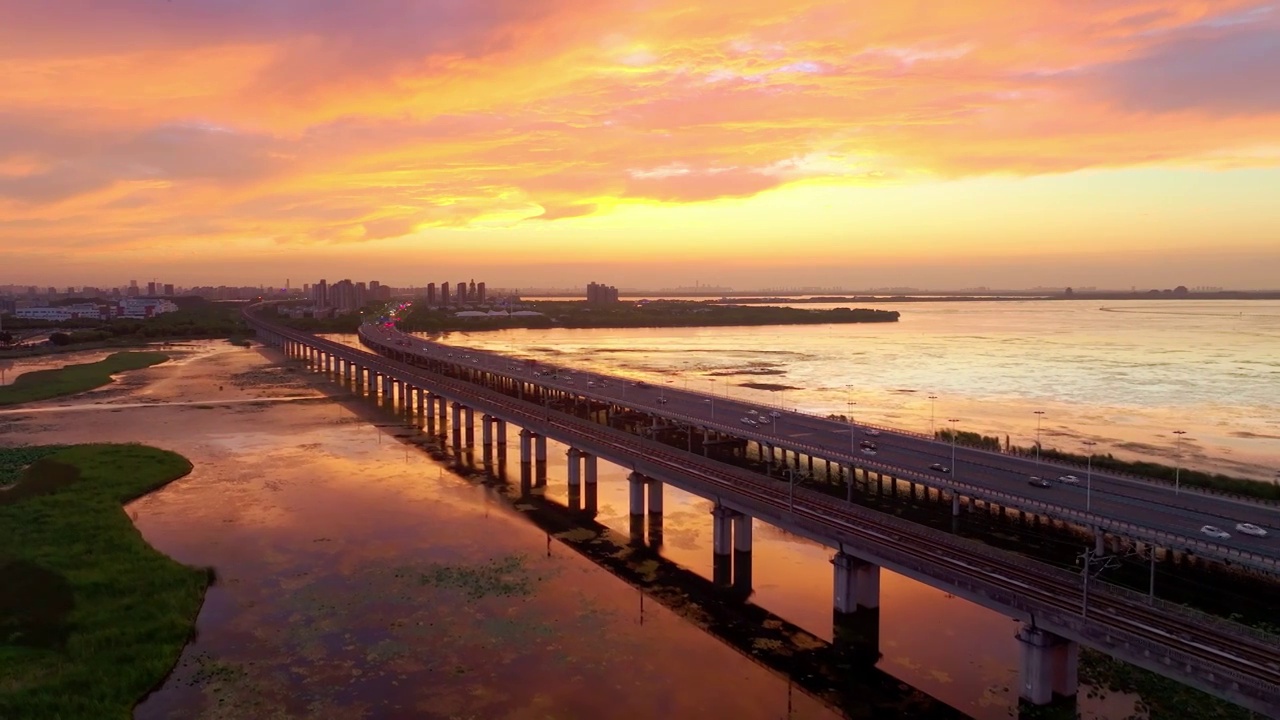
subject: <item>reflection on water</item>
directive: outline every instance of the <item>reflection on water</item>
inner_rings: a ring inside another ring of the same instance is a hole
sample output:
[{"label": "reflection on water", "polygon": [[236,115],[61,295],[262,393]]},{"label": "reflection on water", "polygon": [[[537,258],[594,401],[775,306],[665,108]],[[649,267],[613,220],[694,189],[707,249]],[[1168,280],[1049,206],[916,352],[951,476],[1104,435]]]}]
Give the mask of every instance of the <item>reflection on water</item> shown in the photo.
[{"label": "reflection on water", "polygon": [[[1097,452],[1174,461],[1173,429],[1187,430],[1182,447],[1186,464],[1271,480],[1280,468],[1280,418],[1272,411],[1280,402],[1280,301],[1230,302],[1108,301],[1103,311],[1095,301],[1025,302],[858,303],[902,311],[900,323],[819,326],[579,330],[524,330],[448,335],[447,342],[513,353],[602,372],[610,372],[819,413],[853,413],[856,420],[925,432],[945,418],[961,418],[960,429],[1002,436],[1027,447],[1035,442],[1037,409],[1045,411],[1042,431],[1045,445],[1083,452],[1082,440],[1095,440]],[[747,382],[767,382],[792,388],[773,392],[742,387]]]},{"label": "reflection on water", "polygon": [[[266,403],[249,400],[304,395],[308,377],[296,367],[270,369],[257,351],[209,346],[182,362],[138,372],[110,402],[119,412],[50,413],[12,418],[6,440],[41,430],[40,442],[143,441],[183,453],[196,463],[193,474],[126,508],[149,541],[183,562],[214,565],[220,573],[198,621],[199,638],[185,649],[175,675],[137,710],[138,718],[351,717],[621,717],[823,718],[840,716],[786,679],[630,586],[557,539],[491,485],[459,476],[418,449],[422,435],[362,400]],[[883,573],[878,670],[855,671],[850,685],[869,695],[857,716],[944,717],[948,710],[891,682],[894,677],[982,720],[1010,717],[1015,707],[1013,622],[908,580]],[[793,623],[817,637],[807,642],[798,628],[787,632],[794,647],[817,654],[832,637],[830,551],[756,523],[752,602],[782,619],[754,621],[781,632]],[[661,560],[650,571],[680,565],[708,580],[712,575],[709,503],[667,486]],[[629,531],[625,471],[601,462],[597,523],[624,538]],[[1081,697],[1084,717],[1123,717],[1133,711],[1132,697]],[[551,509],[566,502],[563,448],[553,445],[545,501]],[[758,647],[775,652],[774,637],[761,630]],[[134,407],[142,397],[161,406]],[[882,702],[898,709],[875,713]],[[875,691],[884,672],[890,683]]]}]

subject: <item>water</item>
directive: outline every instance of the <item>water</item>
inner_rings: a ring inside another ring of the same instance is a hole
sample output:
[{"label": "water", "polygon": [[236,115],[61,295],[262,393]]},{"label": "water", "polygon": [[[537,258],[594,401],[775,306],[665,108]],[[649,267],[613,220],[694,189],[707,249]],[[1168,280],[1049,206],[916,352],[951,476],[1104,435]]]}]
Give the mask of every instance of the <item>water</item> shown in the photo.
[{"label": "water", "polygon": [[[1280,301],[1232,302],[1108,301],[1103,310],[1097,301],[1003,301],[858,304],[901,311],[901,322],[890,324],[667,329],[529,330],[450,334],[445,341],[543,360],[812,412],[850,414],[859,421],[926,432],[956,417],[958,429],[1008,437],[1015,445],[1032,446],[1037,438],[1037,410],[1044,411],[1040,432],[1044,446],[1082,453],[1086,439],[1098,443],[1095,452],[1174,463],[1179,453],[1172,430],[1186,430],[1181,447],[1183,465],[1272,481],[1280,467]],[[785,385],[788,389],[767,391],[742,387],[749,382]],[[836,305],[796,304],[801,308],[826,309]]]},{"label": "water", "polygon": [[[823,718],[837,715],[776,674],[654,602],[642,605],[640,593],[546,535],[490,488],[458,476],[411,444],[422,440],[417,431],[359,400],[325,398],[335,387],[274,364],[257,352],[207,343],[175,362],[127,375],[122,383],[78,397],[0,413],[0,442],[142,441],[182,452],[197,466],[193,474],[127,507],[148,542],[184,562],[215,565],[220,577],[198,619],[199,638],[185,649],[175,674],[138,710],[137,718],[324,717],[643,717]],[[789,384],[800,389],[757,396],[816,411],[846,411],[843,377],[861,382],[858,409],[883,408],[883,422],[927,428],[919,397],[929,391],[902,381],[894,370],[930,344],[941,346],[973,382],[952,381],[947,401],[977,410],[1018,400],[1018,388],[999,386],[990,397],[980,392],[990,358],[1019,355],[1000,346],[1020,332],[992,314],[1005,307],[954,303],[962,313],[932,306],[900,306],[905,321],[897,326],[526,332],[456,335],[450,339],[644,377],[710,388],[754,380]],[[886,571],[882,576],[880,670],[980,720],[1012,717],[1016,709],[1014,621]],[[831,639],[831,551],[756,522],[752,602],[824,639]],[[709,579],[712,561],[710,502],[667,487],[662,556]],[[624,534],[629,529],[626,470],[600,463],[599,522]],[[1127,717],[1136,698],[1113,693],[1100,698],[1081,688],[1080,715],[1087,718]],[[551,442],[548,499],[565,501],[564,447]],[[512,592],[496,594],[483,569],[496,565]],[[1076,405],[1049,392],[1038,405],[1064,414]],[[1098,332],[1082,312],[1077,326],[1056,329],[1079,338]],[[766,365],[784,374],[773,376],[712,375]],[[1148,324],[1130,319],[1129,328],[1110,331],[1116,346]],[[461,583],[422,582],[443,569],[463,575]],[[912,366],[904,371],[946,381],[946,370]],[[1031,306],[1021,333],[1029,335],[1045,316]],[[1173,413],[1164,405],[1131,412]]]}]

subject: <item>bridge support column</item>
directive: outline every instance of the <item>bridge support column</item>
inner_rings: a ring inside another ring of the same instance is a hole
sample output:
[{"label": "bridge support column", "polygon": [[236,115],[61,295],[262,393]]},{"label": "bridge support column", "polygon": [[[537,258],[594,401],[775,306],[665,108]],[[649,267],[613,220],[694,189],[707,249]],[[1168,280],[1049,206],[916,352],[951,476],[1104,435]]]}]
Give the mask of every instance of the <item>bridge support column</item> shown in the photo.
[{"label": "bridge support column", "polygon": [[417,414],[419,418],[425,417],[425,406],[424,402],[427,396],[426,391],[422,388],[416,388]]},{"label": "bridge support column", "polygon": [[664,512],[663,503],[663,481],[653,478],[647,478],[646,483],[648,487],[648,505],[647,510],[649,515],[660,515]]},{"label": "bridge support column", "polygon": [[1050,703],[1055,695],[1069,697],[1076,695],[1078,687],[1078,644],[1049,632],[1025,624],[1016,635],[1021,648],[1020,679],[1019,697],[1033,705],[1044,705]]},{"label": "bridge support column", "polygon": [[505,447],[507,443],[507,432],[506,421],[501,419],[496,419],[496,436],[497,434],[496,445]]},{"label": "bridge support column", "polygon": [[735,513],[732,519],[733,543],[734,550],[733,554],[732,585],[737,592],[747,595],[751,593],[753,586],[752,568],[753,526],[753,517],[742,513]]},{"label": "bridge support column", "polygon": [[951,513],[954,518],[960,515],[960,496],[953,491],[951,499]]},{"label": "bridge support column", "polygon": [[463,427],[465,438],[466,447],[474,447],[474,409],[468,406],[463,407],[464,422]]},{"label": "bridge support column", "polygon": [[567,452],[567,481],[571,492],[580,487],[581,481],[581,457],[582,453],[577,449],[571,447]]},{"label": "bridge support column", "polygon": [[455,448],[461,446],[462,420],[462,412],[463,406],[457,402],[452,403],[452,443]]},{"label": "bridge support column", "polygon": [[629,501],[630,515],[632,518],[643,517],[645,513],[644,482],[644,476],[637,472],[633,472],[628,475],[629,487]]},{"label": "bridge support column", "polygon": [[717,505],[712,509],[713,535],[713,583],[725,586],[729,585],[732,579],[733,545],[733,520],[736,514],[730,509]]},{"label": "bridge support column", "polygon": [[1102,556],[1106,554],[1106,539],[1105,532],[1099,528],[1094,528],[1094,537],[1095,543],[1094,552],[1096,556]]},{"label": "bridge support column", "polygon": [[751,553],[753,546],[753,536],[752,532],[753,524],[753,517],[742,513],[736,513],[732,518],[733,544],[734,551],[738,553]]},{"label": "bridge support column", "polygon": [[481,442],[486,451],[489,449],[493,441],[493,417],[487,413],[482,415],[481,424],[482,429]]},{"label": "bridge support column", "polygon": [[583,509],[593,518],[598,511],[597,456],[584,453],[583,458],[584,481],[585,487]]},{"label": "bridge support column", "polygon": [[831,561],[834,568],[834,587],[833,600],[834,608],[837,613],[854,613],[857,609],[857,596],[858,564],[862,562],[859,558],[838,551]]},{"label": "bridge support column", "polygon": [[529,465],[532,461],[532,441],[533,435],[528,429],[522,429],[519,434],[520,440],[520,461],[522,465]]}]

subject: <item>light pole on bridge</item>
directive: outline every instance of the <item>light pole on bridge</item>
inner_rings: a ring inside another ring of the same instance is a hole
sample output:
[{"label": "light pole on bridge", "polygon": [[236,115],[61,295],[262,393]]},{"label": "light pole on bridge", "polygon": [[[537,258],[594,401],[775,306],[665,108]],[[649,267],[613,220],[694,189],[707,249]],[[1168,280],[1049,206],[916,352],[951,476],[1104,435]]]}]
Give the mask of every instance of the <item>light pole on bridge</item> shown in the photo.
[{"label": "light pole on bridge", "polygon": [[951,425],[951,429],[950,433],[951,437],[951,447],[952,451],[951,456],[951,473],[954,479],[956,472],[955,463],[956,465],[956,437],[957,433],[956,428],[956,424],[960,420],[956,418],[949,418],[948,421]]},{"label": "light pole on bridge", "polygon": [[931,405],[930,422],[930,432],[931,436],[936,438],[935,417],[935,403],[938,396],[932,394],[928,396]]},{"label": "light pole on bridge", "polygon": [[1038,410],[1033,413],[1037,415],[1036,451],[1036,456],[1037,474],[1040,470],[1041,456],[1041,421],[1046,411]]},{"label": "light pole on bridge", "polygon": [[1087,440],[1082,443],[1088,448],[1087,453],[1087,466],[1086,489],[1086,511],[1091,513],[1091,468],[1093,448],[1098,443]]},{"label": "light pole on bridge", "polygon": [[1180,476],[1181,452],[1181,447],[1182,437],[1187,432],[1179,429],[1172,432],[1177,435],[1176,446],[1175,477],[1175,495],[1180,494]]}]

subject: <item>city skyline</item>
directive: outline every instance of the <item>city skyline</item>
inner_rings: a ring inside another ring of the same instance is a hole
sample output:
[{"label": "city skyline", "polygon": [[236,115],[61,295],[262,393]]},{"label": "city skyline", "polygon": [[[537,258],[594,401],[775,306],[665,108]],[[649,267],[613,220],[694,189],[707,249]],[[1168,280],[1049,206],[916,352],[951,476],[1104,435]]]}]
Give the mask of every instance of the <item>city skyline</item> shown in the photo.
[{"label": "city skyline", "polygon": [[746,289],[800,285],[929,288],[1065,286],[1271,288],[1280,258],[1280,216],[1271,209],[1280,178],[1280,98],[1269,75],[1280,62],[1280,10],[1259,2],[984,3],[919,11],[892,5],[809,0],[780,8],[762,2],[583,6],[558,0],[464,4],[368,2],[355,13],[342,3],[203,4],[76,0],[59,7],[0,0],[0,103],[0,283],[105,285],[110,277],[159,277],[181,285],[279,283],[282,277],[325,277],[329,268],[406,287],[422,278],[481,273],[495,286],[579,286],[595,278],[623,288],[691,285],[697,279]]}]

